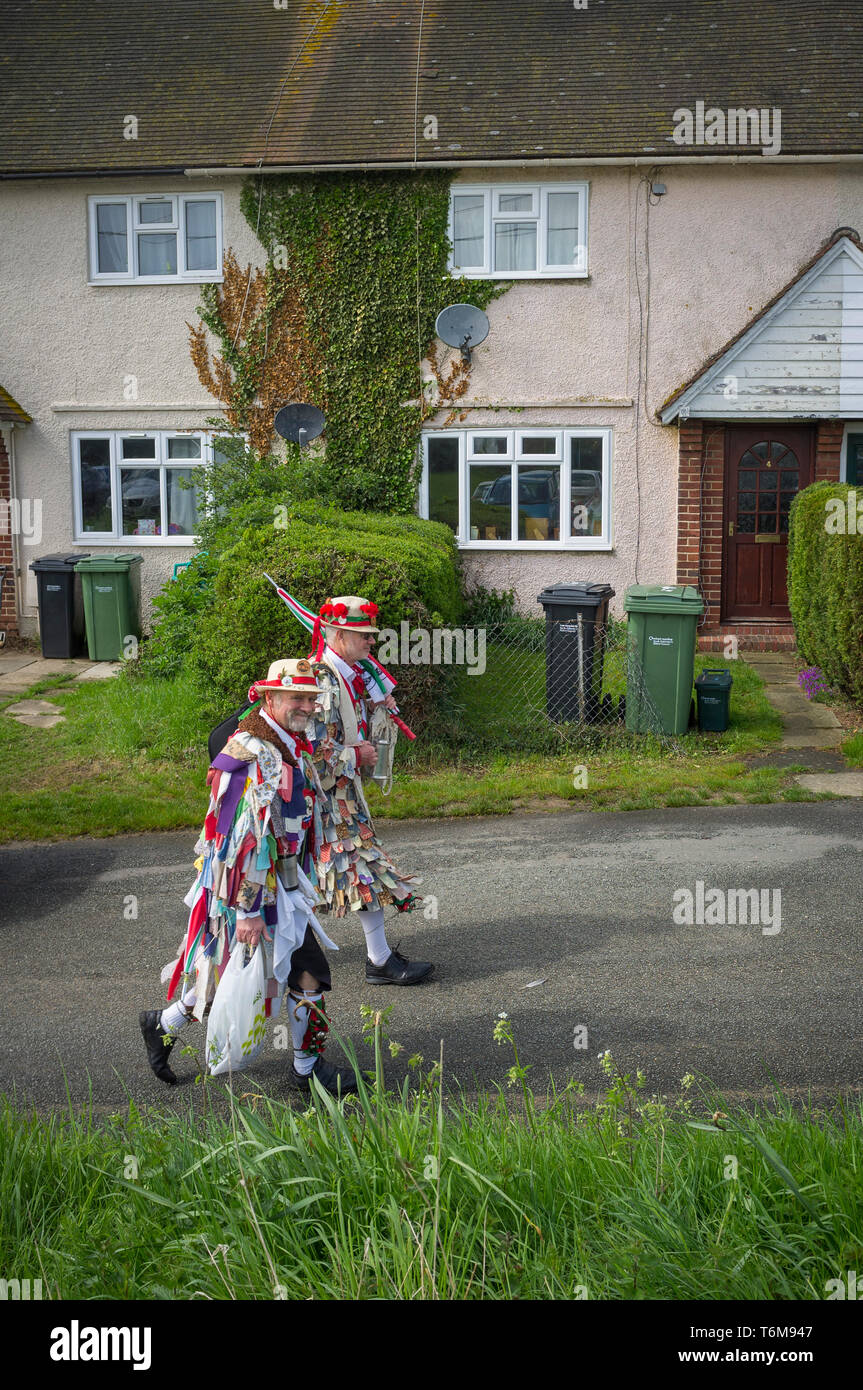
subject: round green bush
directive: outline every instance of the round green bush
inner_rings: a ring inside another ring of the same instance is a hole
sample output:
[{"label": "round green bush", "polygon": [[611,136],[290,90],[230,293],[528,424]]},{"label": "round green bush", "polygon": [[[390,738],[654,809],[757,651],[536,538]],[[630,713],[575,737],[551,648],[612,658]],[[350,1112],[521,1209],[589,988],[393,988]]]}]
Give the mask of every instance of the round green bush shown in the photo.
[{"label": "round green bush", "polygon": [[[398,630],[402,620],[427,629],[459,622],[462,608],[457,553],[452,533],[446,527],[417,518],[341,513],[314,503],[291,508],[285,526],[263,525],[247,528],[239,540],[220,555],[212,586],[212,601],[196,618],[187,658],[200,686],[230,709],[242,701],[251,682],[265,674],[270,663],[279,657],[303,656],[310,650],[311,637],[276,594],[265,574],[314,612],[334,594],[361,594],[379,604],[378,627]],[[430,718],[446,680],[444,672],[421,672],[409,666],[390,669],[399,682],[399,700],[404,713],[422,724]]]},{"label": "round green bush", "polygon": [[[822,480],[797,493],[790,510],[788,558],[788,583],[789,603],[798,649],[806,661],[821,667],[827,682],[863,706],[863,518],[857,515],[856,502],[863,499],[863,492],[847,485]],[[853,527],[847,524],[849,496],[852,504]]]}]

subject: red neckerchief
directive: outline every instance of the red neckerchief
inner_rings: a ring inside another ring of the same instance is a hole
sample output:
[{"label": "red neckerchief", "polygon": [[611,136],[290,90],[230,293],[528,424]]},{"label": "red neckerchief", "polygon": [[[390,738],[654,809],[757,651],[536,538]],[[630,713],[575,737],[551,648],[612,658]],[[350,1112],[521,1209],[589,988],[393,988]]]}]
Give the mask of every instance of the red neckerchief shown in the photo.
[{"label": "red neckerchief", "polygon": [[365,684],[362,672],[357,673],[356,667],[352,667],[355,673],[351,682],[346,682],[351,693],[357,717],[358,726],[363,738],[366,739],[368,735],[368,724],[362,712],[363,707],[361,703],[364,699],[366,692]]}]

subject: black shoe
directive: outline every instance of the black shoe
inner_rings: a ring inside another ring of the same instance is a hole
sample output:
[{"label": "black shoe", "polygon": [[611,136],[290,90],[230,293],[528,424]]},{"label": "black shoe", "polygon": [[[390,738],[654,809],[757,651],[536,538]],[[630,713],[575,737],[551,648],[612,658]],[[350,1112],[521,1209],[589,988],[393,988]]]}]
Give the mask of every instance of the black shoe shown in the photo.
[{"label": "black shoe", "polygon": [[170,1085],[177,1085],[177,1078],[168,1063],[170,1053],[175,1041],[175,1037],[169,1037],[167,1042],[163,1041],[164,1035],[159,1025],[160,1011],[141,1011],[139,1021],[146,1048],[149,1063],[155,1075],[162,1081]]},{"label": "black shoe", "polygon": [[310,1074],[300,1075],[292,1065],[291,1080],[296,1089],[306,1092],[311,1092],[310,1077],[314,1076],[327,1092],[334,1096],[357,1092],[358,1085],[354,1075],[327,1062],[322,1055],[318,1055]]},{"label": "black shoe", "polygon": [[376,966],[367,957],[365,978],[367,984],[386,984],[413,985],[425,978],[434,970],[433,963],[417,961],[410,962],[395,948],[383,966]]}]

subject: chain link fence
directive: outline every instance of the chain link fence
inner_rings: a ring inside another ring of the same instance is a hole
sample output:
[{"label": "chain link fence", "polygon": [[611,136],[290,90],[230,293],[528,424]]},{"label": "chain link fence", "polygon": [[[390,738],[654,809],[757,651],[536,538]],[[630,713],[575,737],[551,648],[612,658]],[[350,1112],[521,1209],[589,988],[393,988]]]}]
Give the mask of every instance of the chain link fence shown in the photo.
[{"label": "chain link fence", "polygon": [[469,656],[473,662],[459,667],[452,683],[449,712],[456,741],[466,745],[540,751],[606,743],[637,743],[644,734],[655,736],[670,748],[678,748],[677,739],[663,732],[660,714],[648,690],[637,654],[628,650],[628,623],[611,618],[604,626],[582,616],[565,619],[516,618],[477,626]]}]

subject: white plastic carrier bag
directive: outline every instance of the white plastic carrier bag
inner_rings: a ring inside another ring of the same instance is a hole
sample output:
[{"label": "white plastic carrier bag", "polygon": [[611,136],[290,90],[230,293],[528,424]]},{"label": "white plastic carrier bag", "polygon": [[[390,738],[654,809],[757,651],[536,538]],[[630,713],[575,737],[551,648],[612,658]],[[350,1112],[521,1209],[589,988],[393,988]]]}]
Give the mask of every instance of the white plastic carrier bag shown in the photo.
[{"label": "white plastic carrier bag", "polygon": [[218,986],[209,1016],[206,1045],[208,1070],[212,1076],[242,1069],[257,1058],[263,1046],[266,1030],[264,961],[260,944],[255,948],[250,960],[245,964],[245,945],[236,942]]}]

